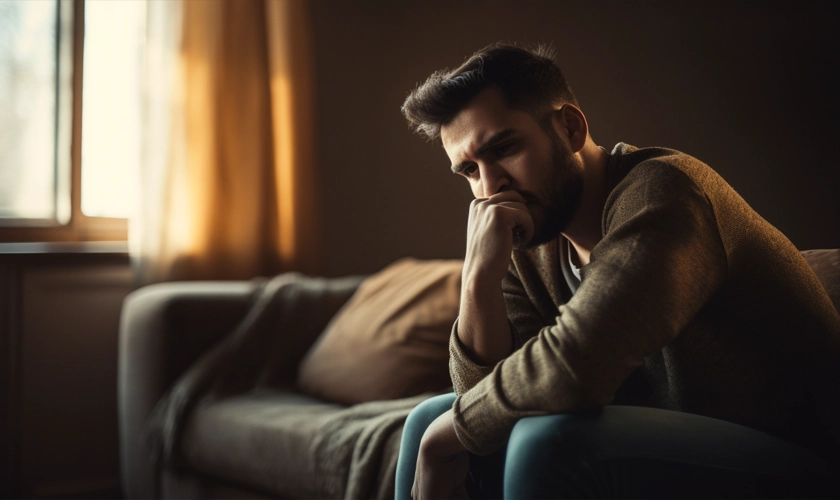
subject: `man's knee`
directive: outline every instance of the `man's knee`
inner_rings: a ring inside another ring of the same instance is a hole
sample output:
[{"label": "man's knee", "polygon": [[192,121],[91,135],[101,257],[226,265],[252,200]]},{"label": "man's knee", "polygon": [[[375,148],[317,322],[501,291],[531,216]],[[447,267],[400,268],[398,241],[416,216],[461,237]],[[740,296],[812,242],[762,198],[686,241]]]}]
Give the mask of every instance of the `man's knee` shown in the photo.
[{"label": "man's knee", "polygon": [[425,430],[436,418],[450,409],[456,397],[455,393],[449,393],[429,398],[418,405],[411,411],[406,420],[404,432],[411,431],[415,432],[420,431],[421,435]]},{"label": "man's knee", "polygon": [[547,415],[520,419],[514,428],[509,439],[505,464],[504,481],[505,498],[539,498],[596,497],[597,486],[581,473],[589,470],[586,442],[592,440],[597,432],[597,413]]},{"label": "man's knee", "polygon": [[523,460],[528,462],[539,461],[550,456],[556,461],[558,455],[558,451],[564,449],[578,449],[582,443],[593,438],[597,434],[600,412],[587,412],[586,413],[560,414],[523,418],[516,425],[511,434],[508,445],[508,457],[518,461]]}]

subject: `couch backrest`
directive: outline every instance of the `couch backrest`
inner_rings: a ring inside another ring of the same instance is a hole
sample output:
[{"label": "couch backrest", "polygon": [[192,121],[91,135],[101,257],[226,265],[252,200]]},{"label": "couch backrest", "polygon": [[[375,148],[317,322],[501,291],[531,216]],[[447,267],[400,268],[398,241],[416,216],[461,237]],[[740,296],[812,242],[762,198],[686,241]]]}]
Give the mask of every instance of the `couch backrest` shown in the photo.
[{"label": "couch backrest", "polygon": [[836,309],[840,312],[840,249],[821,249],[817,250],[806,250],[801,253],[822,283]]}]

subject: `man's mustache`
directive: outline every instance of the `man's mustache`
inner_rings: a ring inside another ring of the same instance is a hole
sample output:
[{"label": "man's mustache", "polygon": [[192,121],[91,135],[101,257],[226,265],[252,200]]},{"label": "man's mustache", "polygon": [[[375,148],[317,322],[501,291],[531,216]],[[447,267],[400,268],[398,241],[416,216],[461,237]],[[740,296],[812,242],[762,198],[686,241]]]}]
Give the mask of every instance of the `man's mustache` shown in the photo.
[{"label": "man's mustache", "polygon": [[534,203],[539,201],[537,195],[534,193],[529,191],[517,189],[514,190],[519,193],[525,200],[528,203]]}]

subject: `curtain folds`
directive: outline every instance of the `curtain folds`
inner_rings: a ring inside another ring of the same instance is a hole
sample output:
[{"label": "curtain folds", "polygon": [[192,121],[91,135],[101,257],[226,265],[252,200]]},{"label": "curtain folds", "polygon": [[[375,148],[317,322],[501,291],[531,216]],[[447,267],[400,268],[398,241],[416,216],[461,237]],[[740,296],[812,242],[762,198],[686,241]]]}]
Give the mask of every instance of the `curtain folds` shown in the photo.
[{"label": "curtain folds", "polygon": [[148,82],[146,131],[147,147],[141,190],[141,209],[132,224],[132,245],[140,284],[181,279],[244,279],[291,270],[317,274],[318,264],[314,166],[314,110],[311,35],[306,2],[291,0],[188,0],[176,2],[149,2],[149,34],[150,42],[149,66],[158,81]]}]

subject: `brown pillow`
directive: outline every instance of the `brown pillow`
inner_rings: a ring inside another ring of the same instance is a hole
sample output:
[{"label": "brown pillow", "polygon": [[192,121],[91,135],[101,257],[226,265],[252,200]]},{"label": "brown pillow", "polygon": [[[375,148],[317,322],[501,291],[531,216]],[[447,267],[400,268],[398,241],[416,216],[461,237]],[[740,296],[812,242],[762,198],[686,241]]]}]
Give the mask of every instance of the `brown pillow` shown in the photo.
[{"label": "brown pillow", "polygon": [[452,326],[458,314],[462,260],[421,260],[406,258],[397,261],[364,281],[354,295],[333,318],[299,365],[298,386],[303,393],[329,401],[347,404],[406,397],[429,391],[441,390],[451,386],[448,370],[448,341]]}]

